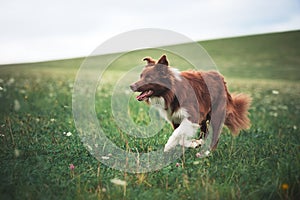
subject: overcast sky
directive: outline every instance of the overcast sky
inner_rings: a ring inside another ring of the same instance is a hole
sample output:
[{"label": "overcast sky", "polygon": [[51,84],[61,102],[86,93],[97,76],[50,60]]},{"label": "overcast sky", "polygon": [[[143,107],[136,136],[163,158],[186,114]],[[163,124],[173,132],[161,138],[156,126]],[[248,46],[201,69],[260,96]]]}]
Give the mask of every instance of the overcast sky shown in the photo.
[{"label": "overcast sky", "polygon": [[88,56],[95,48],[108,39],[118,34],[135,29],[146,28],[158,28],[171,30],[185,35],[194,40],[202,40],[254,34],[295,30],[300,30],[300,0],[186,0],[182,1],[170,0],[153,0],[149,1],[137,0],[109,0],[105,1],[97,0],[78,1],[74,0],[53,0],[49,1],[35,0],[0,0],[0,64],[39,61],[84,56]]}]

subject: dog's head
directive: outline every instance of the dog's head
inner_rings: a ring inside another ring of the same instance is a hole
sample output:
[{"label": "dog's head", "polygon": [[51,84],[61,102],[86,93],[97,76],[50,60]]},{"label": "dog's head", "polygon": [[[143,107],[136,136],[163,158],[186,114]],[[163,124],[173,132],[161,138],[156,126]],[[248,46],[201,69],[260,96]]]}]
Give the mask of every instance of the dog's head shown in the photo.
[{"label": "dog's head", "polygon": [[141,101],[147,100],[151,97],[158,97],[163,96],[163,94],[172,88],[173,80],[173,78],[172,73],[170,73],[168,60],[167,59],[165,55],[163,55],[157,62],[149,57],[147,57],[142,60],[147,61],[147,64],[140,75],[140,79],[136,82],[130,85],[130,88],[135,92],[140,92],[142,93],[135,98],[139,101]]}]

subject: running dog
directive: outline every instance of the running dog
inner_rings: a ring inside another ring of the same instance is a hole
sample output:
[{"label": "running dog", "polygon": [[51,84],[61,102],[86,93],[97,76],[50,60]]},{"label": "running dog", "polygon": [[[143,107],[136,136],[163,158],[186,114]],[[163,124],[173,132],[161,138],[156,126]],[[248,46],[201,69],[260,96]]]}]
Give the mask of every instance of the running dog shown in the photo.
[{"label": "running dog", "polygon": [[[248,111],[251,103],[251,99],[248,95],[242,94],[230,94],[227,88],[226,83],[222,75],[216,71],[197,71],[191,70],[182,72],[170,66],[165,54],[157,61],[153,60],[150,56],[143,59],[147,64],[140,75],[140,79],[136,82],[130,85],[132,91],[141,93],[135,98],[139,101],[145,101],[149,104],[155,106],[163,117],[172,124],[174,131],[165,145],[164,150],[166,152],[178,145],[194,148],[202,144],[209,131],[208,125],[212,127],[212,140],[210,146],[212,150],[216,148],[219,139],[219,135],[222,129],[223,123],[227,126],[233,135],[237,135],[242,129],[248,129],[250,126],[250,121],[248,117]],[[199,129],[201,133],[197,141],[195,138]]]}]

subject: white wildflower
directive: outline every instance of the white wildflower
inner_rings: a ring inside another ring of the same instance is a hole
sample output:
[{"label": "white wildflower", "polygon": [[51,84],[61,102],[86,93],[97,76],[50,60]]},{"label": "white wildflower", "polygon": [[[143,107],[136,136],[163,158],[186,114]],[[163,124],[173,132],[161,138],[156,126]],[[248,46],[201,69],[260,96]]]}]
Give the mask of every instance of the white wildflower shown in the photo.
[{"label": "white wildflower", "polygon": [[23,89],[22,89],[18,91],[22,94],[25,94],[27,92]]},{"label": "white wildflower", "polygon": [[279,93],[279,91],[277,90],[272,90],[272,94],[278,95]]},{"label": "white wildflower", "polygon": [[15,149],[14,152],[14,154],[16,158],[20,156],[20,151],[17,149]]},{"label": "white wildflower", "polygon": [[127,182],[123,180],[117,179],[119,178],[113,178],[115,179],[111,179],[110,181],[115,184],[118,185],[122,186],[126,186],[127,184]]},{"label": "white wildflower", "polygon": [[51,118],[50,121],[53,122],[56,120],[53,118]]},{"label": "white wildflower", "polygon": [[86,144],[86,149],[87,147],[89,151],[92,151],[93,149],[90,145]]},{"label": "white wildflower", "polygon": [[297,130],[297,126],[295,124],[293,127],[294,130]]},{"label": "white wildflower", "polygon": [[200,162],[198,161],[194,161],[193,164],[196,165],[200,164]]},{"label": "white wildflower", "polygon": [[104,160],[107,160],[111,158],[107,156],[106,156],[104,156],[100,157]]},{"label": "white wildflower", "polygon": [[69,137],[73,134],[71,132],[67,132],[66,135],[68,137]]},{"label": "white wildflower", "polygon": [[4,90],[2,89],[4,88],[0,86],[0,91]]},{"label": "white wildflower", "polygon": [[269,114],[271,115],[269,116],[278,117],[278,113],[276,112],[270,112]]},{"label": "white wildflower", "polygon": [[19,111],[21,107],[21,106],[18,100],[16,98],[14,101],[14,109],[15,111]]},{"label": "white wildflower", "polygon": [[12,85],[15,81],[15,79],[14,78],[10,78],[7,83],[8,86]]},{"label": "white wildflower", "polygon": [[210,151],[208,150],[203,153],[207,156],[210,154]]}]

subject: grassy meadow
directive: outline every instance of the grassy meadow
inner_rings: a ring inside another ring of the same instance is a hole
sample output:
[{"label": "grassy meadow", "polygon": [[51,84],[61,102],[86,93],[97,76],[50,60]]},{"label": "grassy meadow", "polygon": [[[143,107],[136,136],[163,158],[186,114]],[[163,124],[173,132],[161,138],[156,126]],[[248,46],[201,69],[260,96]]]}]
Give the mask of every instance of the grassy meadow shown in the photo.
[{"label": "grassy meadow", "polygon": [[[146,173],[130,173],[109,168],[92,156],[82,143],[75,126],[72,111],[72,94],[77,71],[84,60],[83,58],[35,63],[8,65],[0,65],[0,199],[300,199],[300,90],[300,31],[278,33],[216,40],[200,42],[214,60],[219,70],[225,77],[230,91],[248,93],[253,100],[250,112],[252,127],[234,138],[224,127],[217,149],[209,156],[201,159],[196,157],[197,149],[187,149],[181,157],[162,169]],[[134,151],[145,152],[163,147],[172,131],[170,125],[166,124],[158,134],[148,140],[131,137],[118,128],[111,112],[111,95],[115,82],[135,63],[142,63],[141,59],[146,56],[158,57],[160,55],[148,51],[133,53],[132,59],[121,59],[105,72],[106,80],[95,94],[95,108],[97,116],[109,138],[126,151]],[[134,101],[134,96],[129,106],[135,123],[149,123],[148,107],[142,103]],[[185,64],[170,55],[170,63],[177,67]]]}]

